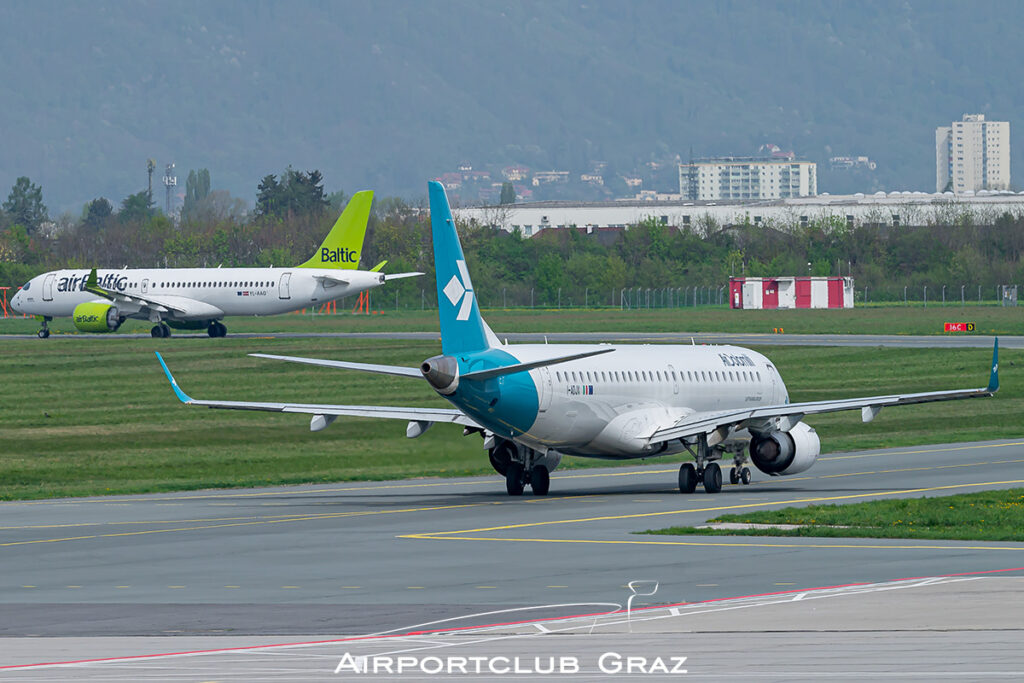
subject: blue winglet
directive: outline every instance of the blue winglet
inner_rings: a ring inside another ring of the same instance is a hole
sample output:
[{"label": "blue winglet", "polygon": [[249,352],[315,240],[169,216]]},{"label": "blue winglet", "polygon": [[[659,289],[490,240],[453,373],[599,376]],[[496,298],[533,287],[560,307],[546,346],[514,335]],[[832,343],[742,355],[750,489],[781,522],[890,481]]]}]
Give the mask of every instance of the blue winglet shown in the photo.
[{"label": "blue winglet", "polygon": [[998,337],[995,337],[993,349],[993,354],[991,372],[989,382],[987,388],[987,392],[994,393],[999,389],[998,366]]},{"label": "blue winglet", "polygon": [[166,376],[179,400],[183,403],[190,403],[194,400],[181,390],[162,357],[159,351],[154,352],[164,370]]}]

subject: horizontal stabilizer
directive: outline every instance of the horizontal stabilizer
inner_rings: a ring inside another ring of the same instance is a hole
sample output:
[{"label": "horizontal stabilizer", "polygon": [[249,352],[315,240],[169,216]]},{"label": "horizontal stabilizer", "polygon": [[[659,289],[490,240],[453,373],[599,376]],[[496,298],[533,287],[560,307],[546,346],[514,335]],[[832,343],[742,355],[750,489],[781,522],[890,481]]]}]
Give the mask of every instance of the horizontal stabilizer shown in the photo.
[{"label": "horizontal stabilizer", "polygon": [[598,350],[534,361],[466,373],[460,376],[464,380],[484,380],[500,376],[534,369],[612,352],[615,348],[608,348]]},{"label": "horizontal stabilizer", "polygon": [[179,400],[187,405],[205,407],[213,409],[240,410],[306,414],[322,418],[311,423],[311,428],[327,426],[333,417],[341,416],[391,419],[429,423],[449,423],[462,425],[466,427],[479,429],[481,427],[474,420],[457,409],[448,408],[315,404],[205,400],[193,398],[181,390],[168,368],[160,353],[155,352],[167,378]]},{"label": "horizontal stabilizer", "polygon": [[373,373],[408,377],[423,378],[422,372],[418,368],[340,361],[299,357],[253,353],[249,356],[326,367],[354,370]]}]

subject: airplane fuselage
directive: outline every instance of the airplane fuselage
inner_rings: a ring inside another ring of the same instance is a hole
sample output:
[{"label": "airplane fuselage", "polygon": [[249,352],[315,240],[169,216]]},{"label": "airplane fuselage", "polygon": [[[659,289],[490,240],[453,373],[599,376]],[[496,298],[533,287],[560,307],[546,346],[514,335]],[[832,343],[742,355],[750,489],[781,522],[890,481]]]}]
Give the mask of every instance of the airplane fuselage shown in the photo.
[{"label": "airplane fuselage", "polygon": [[786,387],[774,365],[761,354],[736,346],[561,345],[506,345],[460,358],[460,373],[551,357],[554,350],[565,355],[603,348],[614,348],[612,353],[503,376],[483,382],[461,382],[449,400],[493,433],[540,450],[552,449],[564,454],[617,458],[666,454],[684,449],[681,443],[652,453],[645,437],[656,429],[696,412],[763,406],[789,402]]},{"label": "airplane fuselage", "polygon": [[[172,310],[161,317],[168,320],[212,320],[226,316],[273,315],[315,306],[382,284],[386,276],[380,273],[367,271],[309,268],[219,268],[127,269],[117,270],[97,270],[99,286],[110,291],[130,296],[139,296],[166,302],[182,310]],[[34,278],[11,300],[15,309],[26,314],[53,317],[70,317],[79,304],[106,300],[84,289],[89,270],[66,269],[45,273]],[[117,304],[127,317],[134,317],[130,306]],[[344,280],[349,284],[340,284],[332,280]]]}]

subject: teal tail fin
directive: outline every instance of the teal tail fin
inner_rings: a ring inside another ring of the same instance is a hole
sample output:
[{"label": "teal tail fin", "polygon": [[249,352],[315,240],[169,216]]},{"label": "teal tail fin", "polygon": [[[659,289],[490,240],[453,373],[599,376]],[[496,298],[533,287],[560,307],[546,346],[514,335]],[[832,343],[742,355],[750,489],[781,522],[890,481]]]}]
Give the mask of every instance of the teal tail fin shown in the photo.
[{"label": "teal tail fin", "polygon": [[428,188],[442,346],[442,352],[447,355],[484,350],[491,346],[487,328],[481,316],[445,190],[440,182],[430,181]]}]

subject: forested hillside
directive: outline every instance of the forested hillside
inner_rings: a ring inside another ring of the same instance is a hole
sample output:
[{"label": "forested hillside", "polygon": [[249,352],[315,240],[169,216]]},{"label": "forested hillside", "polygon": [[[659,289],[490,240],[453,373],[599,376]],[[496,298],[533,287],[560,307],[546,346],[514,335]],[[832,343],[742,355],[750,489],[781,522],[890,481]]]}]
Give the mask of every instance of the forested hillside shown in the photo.
[{"label": "forested hillside", "polygon": [[[162,206],[161,170],[170,161],[180,169],[210,168],[216,186],[252,206],[260,177],[286,167],[321,168],[327,189],[371,189],[412,200],[425,195],[425,181],[460,164],[523,164],[539,169],[585,170],[590,161],[606,161],[609,174],[630,172],[652,159],[671,160],[675,155],[748,154],[769,142],[823,164],[831,155],[867,155],[879,164],[871,175],[830,174],[823,169],[820,190],[933,189],[935,128],[967,112],[982,112],[1019,128],[1024,92],[1017,84],[1024,46],[1017,33],[1024,20],[1024,4],[1010,1],[963,3],[930,0],[842,2],[521,1],[506,2],[383,0],[375,2],[295,2],[110,0],[58,3],[9,0],[0,5],[0,188],[25,175],[42,186],[50,212],[79,211],[85,203],[103,195],[115,202],[146,187],[145,159],[158,160],[156,201]],[[1024,170],[1021,145],[1014,145],[1013,167]],[[672,190],[672,172],[658,189]]]}]

